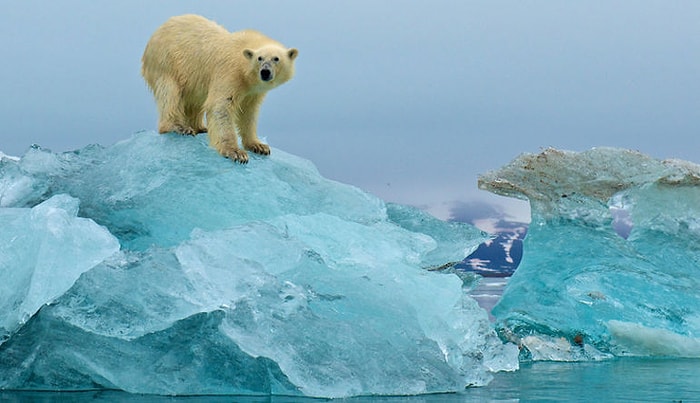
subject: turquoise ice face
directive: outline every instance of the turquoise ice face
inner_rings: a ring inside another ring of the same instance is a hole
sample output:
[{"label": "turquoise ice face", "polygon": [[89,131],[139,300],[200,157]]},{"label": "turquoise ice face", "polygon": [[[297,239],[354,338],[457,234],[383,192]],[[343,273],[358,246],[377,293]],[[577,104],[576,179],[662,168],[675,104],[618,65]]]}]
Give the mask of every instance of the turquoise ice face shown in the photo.
[{"label": "turquoise ice face", "polygon": [[539,154],[523,154],[505,167],[481,176],[480,186],[495,193],[530,200],[532,220],[525,242],[523,260],[494,311],[502,336],[525,345],[528,358],[565,360],[596,359],[612,355],[631,355],[700,356],[700,298],[698,294],[700,258],[700,166],[684,161],[661,161],[629,150],[599,148],[579,153],[548,149]]}]

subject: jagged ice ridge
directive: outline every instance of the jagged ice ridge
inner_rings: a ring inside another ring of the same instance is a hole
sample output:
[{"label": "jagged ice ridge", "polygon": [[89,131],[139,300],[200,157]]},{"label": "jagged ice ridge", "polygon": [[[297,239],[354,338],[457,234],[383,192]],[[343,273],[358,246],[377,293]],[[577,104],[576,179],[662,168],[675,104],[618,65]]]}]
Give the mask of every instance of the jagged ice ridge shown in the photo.
[{"label": "jagged ice ridge", "polygon": [[466,294],[459,276],[428,270],[463,259],[488,236],[470,226],[439,221],[416,209],[386,203],[353,187],[323,178],[310,162],[275,149],[269,157],[253,157],[248,166],[234,165],[207,146],[206,136],[190,137],[143,132],[110,147],[90,146],[74,152],[54,153],[34,146],[20,159],[0,157],[0,274],[4,280],[0,300],[0,388],[46,390],[119,389],[134,393],[173,394],[273,394],[333,397],[373,394],[413,394],[451,391],[488,383],[493,371],[517,369],[517,347],[500,341],[483,310]]}]

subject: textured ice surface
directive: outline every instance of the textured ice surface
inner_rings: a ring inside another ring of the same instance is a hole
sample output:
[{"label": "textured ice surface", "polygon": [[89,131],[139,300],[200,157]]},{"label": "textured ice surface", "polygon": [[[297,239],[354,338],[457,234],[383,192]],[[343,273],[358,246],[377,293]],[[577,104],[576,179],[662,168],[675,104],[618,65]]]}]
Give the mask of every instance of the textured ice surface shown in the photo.
[{"label": "textured ice surface", "polygon": [[636,152],[617,149],[600,148],[578,153],[549,149],[537,154],[523,154],[503,168],[480,177],[480,187],[495,193],[530,200],[532,220],[524,246],[524,258],[493,312],[503,336],[521,342],[533,359],[573,360],[605,358],[611,355],[639,355],[700,356],[700,187],[700,166],[682,161],[660,161]]},{"label": "textured ice surface", "polygon": [[[51,227],[64,232],[80,223],[89,227],[75,244],[65,243],[84,255],[59,284],[45,272],[17,262],[9,270],[37,289],[33,310],[20,308],[31,299],[20,294],[7,304],[10,323],[22,323],[20,328],[8,327],[9,335],[0,346],[0,388],[51,389],[117,388],[132,392],[167,394],[300,394],[332,397],[365,394],[410,394],[460,390],[467,385],[484,385],[493,371],[517,369],[517,347],[501,343],[484,312],[462,289],[462,282],[456,275],[427,270],[461,260],[486,237],[472,226],[445,223],[415,209],[386,203],[353,187],[322,178],[311,163],[275,149],[270,157],[253,157],[247,166],[232,164],[207,146],[206,136],[188,137],[142,133],[110,147],[91,146],[72,153],[56,154],[35,147],[19,160],[2,159],[0,189],[3,216],[33,212],[61,199],[66,223]],[[62,241],[43,251],[44,258],[66,259],[70,248],[57,250]],[[15,235],[27,237],[35,233],[17,223]],[[24,323],[15,319],[48,303]],[[93,246],[97,232],[110,248]],[[13,259],[14,248],[3,250],[2,258]],[[35,242],[29,240],[16,250],[22,252]],[[62,288],[44,292],[46,286]]]},{"label": "textured ice surface", "polygon": [[41,307],[67,291],[79,276],[119,250],[119,243],[106,229],[85,218],[76,217],[78,210],[78,200],[66,195],[57,195],[32,208],[0,208],[0,319],[0,344],[4,340]]}]

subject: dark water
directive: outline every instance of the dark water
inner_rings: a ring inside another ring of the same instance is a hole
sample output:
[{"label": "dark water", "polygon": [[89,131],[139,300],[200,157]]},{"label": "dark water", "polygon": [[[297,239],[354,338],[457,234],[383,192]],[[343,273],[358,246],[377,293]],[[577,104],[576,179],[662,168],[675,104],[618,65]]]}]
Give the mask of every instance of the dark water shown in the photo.
[{"label": "dark water", "polygon": [[[407,397],[362,397],[332,400],[344,402],[445,402],[475,402],[492,401],[496,402],[539,401],[623,402],[634,401],[665,402],[700,402],[700,359],[646,359],[627,358],[600,362],[568,363],[541,362],[522,365],[518,372],[496,374],[495,378],[487,387],[468,389],[461,393]],[[209,403],[228,402],[256,403],[261,402],[321,402],[329,400],[293,397],[202,396],[178,397],[135,395],[114,391],[99,391],[67,393],[33,392],[0,392],[0,402],[48,402],[59,401],[82,402],[201,402]]]}]

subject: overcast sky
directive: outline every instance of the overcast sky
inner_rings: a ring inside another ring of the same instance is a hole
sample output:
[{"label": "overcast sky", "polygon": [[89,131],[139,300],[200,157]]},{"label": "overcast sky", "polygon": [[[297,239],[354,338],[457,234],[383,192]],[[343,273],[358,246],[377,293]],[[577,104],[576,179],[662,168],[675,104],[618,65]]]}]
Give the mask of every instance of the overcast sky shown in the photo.
[{"label": "overcast sky", "polygon": [[[21,157],[33,142],[56,151],[72,151],[92,143],[111,144],[144,129],[156,129],[156,106],[140,75],[140,57],[151,33],[170,16],[197,12],[233,30],[255,28],[299,51],[295,79],[269,94],[260,114],[259,133],[273,146],[311,160],[325,176],[360,187],[387,200],[421,206],[446,219],[451,208],[483,202],[503,203],[476,188],[477,175],[505,164],[522,152],[536,152],[547,146],[580,151],[599,145],[632,148],[659,158],[676,157],[700,163],[700,1],[381,1],[140,1],[0,1],[0,151]],[[506,209],[473,209],[522,215],[522,205],[505,204]]]}]

